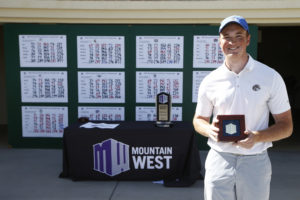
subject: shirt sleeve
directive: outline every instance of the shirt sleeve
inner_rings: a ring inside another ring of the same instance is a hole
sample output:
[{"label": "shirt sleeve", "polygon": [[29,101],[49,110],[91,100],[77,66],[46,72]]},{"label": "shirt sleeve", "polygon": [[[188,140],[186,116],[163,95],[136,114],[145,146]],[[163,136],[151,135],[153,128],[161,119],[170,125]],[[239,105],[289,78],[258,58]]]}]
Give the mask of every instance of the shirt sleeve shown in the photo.
[{"label": "shirt sleeve", "polygon": [[198,93],[198,97],[196,109],[196,114],[197,116],[210,117],[212,114],[213,106],[207,95],[207,87],[204,79],[200,85],[199,88]]},{"label": "shirt sleeve", "polygon": [[280,75],[280,74],[275,71],[273,82],[270,95],[270,100],[269,98],[268,104],[270,111],[273,114],[279,114],[284,112],[290,109],[291,108],[290,105],[287,90],[284,81]]}]

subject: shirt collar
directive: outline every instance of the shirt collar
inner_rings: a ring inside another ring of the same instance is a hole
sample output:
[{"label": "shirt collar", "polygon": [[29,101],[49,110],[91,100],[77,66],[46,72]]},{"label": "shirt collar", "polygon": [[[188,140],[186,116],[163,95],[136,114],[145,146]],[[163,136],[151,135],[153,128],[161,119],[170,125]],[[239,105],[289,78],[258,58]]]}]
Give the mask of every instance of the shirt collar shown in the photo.
[{"label": "shirt collar", "polygon": [[[244,68],[240,73],[244,71],[247,72],[249,72],[253,70],[254,66],[254,60],[251,56],[251,55],[248,54],[249,58],[247,63]],[[225,61],[225,59],[221,67],[222,69],[228,72],[232,72],[226,67]]]},{"label": "shirt collar", "polygon": [[252,57],[248,54],[249,58],[247,63],[243,70],[241,71],[252,71],[254,67],[254,61]]}]

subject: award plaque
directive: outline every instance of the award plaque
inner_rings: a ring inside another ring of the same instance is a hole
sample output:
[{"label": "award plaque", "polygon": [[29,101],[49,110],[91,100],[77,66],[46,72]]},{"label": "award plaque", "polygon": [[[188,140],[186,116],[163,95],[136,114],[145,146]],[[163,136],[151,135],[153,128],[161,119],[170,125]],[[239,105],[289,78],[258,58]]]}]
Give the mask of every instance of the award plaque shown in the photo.
[{"label": "award plaque", "polygon": [[245,116],[243,115],[218,115],[217,118],[220,121],[216,124],[219,129],[219,133],[218,137],[219,141],[235,142],[246,138],[248,136],[244,133],[245,129]]},{"label": "award plaque", "polygon": [[163,92],[156,95],[156,113],[157,115],[156,126],[161,127],[170,127],[171,123],[171,106],[172,108],[171,102],[171,98],[170,94]]}]

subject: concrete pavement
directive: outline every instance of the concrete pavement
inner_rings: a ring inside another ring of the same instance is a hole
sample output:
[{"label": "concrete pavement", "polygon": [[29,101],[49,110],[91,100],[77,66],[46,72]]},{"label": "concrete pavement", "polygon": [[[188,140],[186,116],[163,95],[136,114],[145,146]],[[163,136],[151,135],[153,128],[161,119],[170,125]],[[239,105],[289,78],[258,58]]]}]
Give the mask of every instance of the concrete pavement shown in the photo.
[{"label": "concrete pavement", "polygon": [[[178,200],[203,200],[203,181],[200,180],[190,187],[180,188],[169,188],[159,184],[155,184],[150,181],[80,181],[74,182],[69,179],[64,179],[58,178],[59,174],[62,170],[62,150],[56,149],[13,149],[12,148],[0,148],[0,199],[14,200],[25,199],[35,200],[52,199],[58,200],[62,199],[83,200],[141,200],[163,200],[167,199]],[[268,151],[272,162],[273,172],[271,187],[271,195],[270,200],[300,200],[300,150],[275,150]],[[200,151],[201,159],[203,164],[208,151]]]}]

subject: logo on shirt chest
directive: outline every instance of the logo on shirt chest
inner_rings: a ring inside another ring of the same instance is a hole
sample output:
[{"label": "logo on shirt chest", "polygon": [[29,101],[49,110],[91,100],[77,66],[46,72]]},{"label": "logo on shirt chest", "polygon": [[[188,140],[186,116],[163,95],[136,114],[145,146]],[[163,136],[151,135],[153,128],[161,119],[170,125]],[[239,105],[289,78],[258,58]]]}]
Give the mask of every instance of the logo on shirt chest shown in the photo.
[{"label": "logo on shirt chest", "polygon": [[259,91],[261,89],[260,85],[256,84],[254,86],[253,84],[252,90],[255,91]]}]

